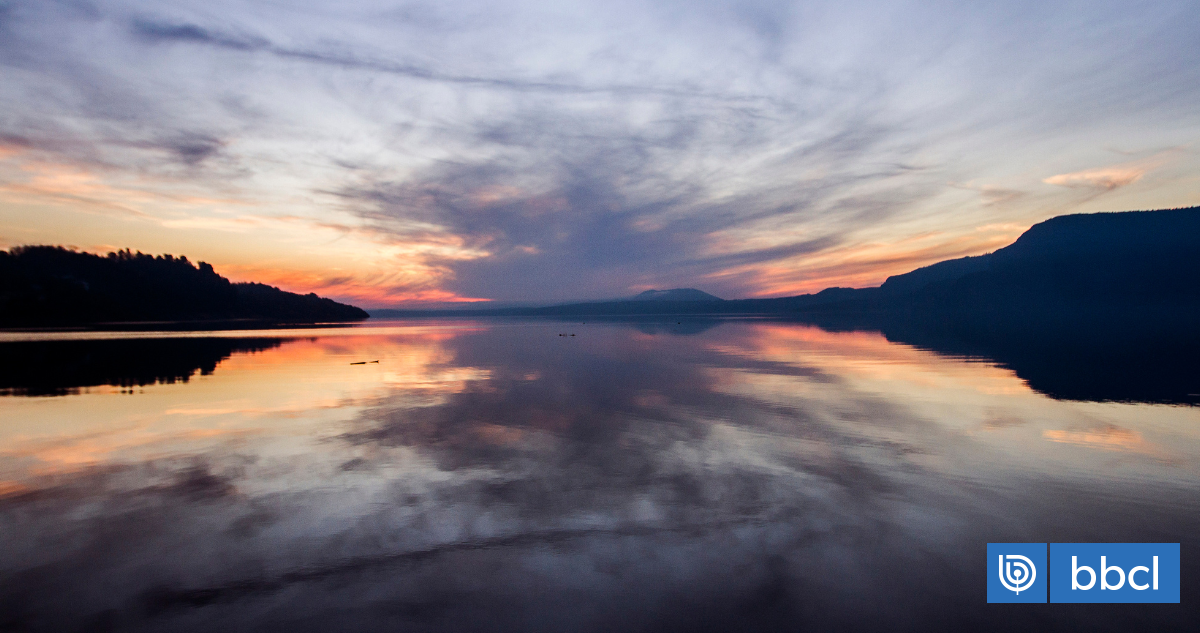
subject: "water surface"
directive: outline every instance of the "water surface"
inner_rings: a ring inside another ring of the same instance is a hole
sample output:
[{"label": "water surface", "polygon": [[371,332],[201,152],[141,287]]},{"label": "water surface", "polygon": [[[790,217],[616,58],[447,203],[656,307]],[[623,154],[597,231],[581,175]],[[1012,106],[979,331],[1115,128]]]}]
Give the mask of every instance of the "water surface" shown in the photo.
[{"label": "water surface", "polygon": [[[801,630],[1076,629],[1183,628],[1196,619],[1200,519],[1200,409],[1184,405],[1058,400],[1031,389],[1014,371],[984,359],[947,356],[891,341],[873,332],[828,332],[812,326],[751,320],[607,323],[448,320],[375,322],[352,328],[252,332],[4,334],[0,394],[0,630],[402,630],[422,631]],[[1183,605],[985,605],[986,542],[1182,542]]]}]

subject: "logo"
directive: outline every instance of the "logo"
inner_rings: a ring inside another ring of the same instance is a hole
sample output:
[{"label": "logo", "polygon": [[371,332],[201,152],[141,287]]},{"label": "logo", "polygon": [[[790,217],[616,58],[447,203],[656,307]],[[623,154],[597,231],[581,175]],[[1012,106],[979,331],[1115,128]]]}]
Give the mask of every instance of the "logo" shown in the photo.
[{"label": "logo", "polygon": [[1050,543],[1050,602],[1067,603],[1180,603],[1180,545],[1175,543]]},{"label": "logo", "polygon": [[1045,603],[1047,599],[1046,565],[1047,557],[1046,543],[989,543],[987,547],[988,559],[988,573],[987,602],[992,603]]},{"label": "logo", "polygon": [[1036,566],[1025,556],[1014,554],[1005,555],[1001,554],[998,561],[1000,566],[999,577],[1004,587],[1018,594],[1022,591],[1030,588],[1036,580]]}]

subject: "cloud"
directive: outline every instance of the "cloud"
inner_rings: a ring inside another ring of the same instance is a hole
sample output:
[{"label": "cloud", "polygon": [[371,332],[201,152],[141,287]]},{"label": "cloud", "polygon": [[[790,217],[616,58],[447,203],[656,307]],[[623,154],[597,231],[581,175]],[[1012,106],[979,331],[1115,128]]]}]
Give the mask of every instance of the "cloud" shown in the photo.
[{"label": "cloud", "polygon": [[[605,134],[598,131],[586,142],[576,136],[595,122],[561,121],[543,117],[533,132],[519,125],[504,128],[504,146],[517,145],[548,156],[527,167],[507,165],[500,161],[442,166],[403,182],[376,182],[336,192],[379,232],[403,237],[408,221],[441,227],[485,255],[439,262],[453,271],[445,286],[459,294],[518,300],[566,300],[627,295],[632,283],[659,285],[693,284],[718,272],[820,252],[837,246],[860,222],[869,222],[908,202],[914,194],[891,187],[887,199],[866,198],[856,201],[846,197],[861,184],[861,176],[840,172],[807,183],[807,187],[772,187],[760,193],[742,193],[722,199],[685,175],[673,174],[668,162],[706,140],[709,131],[689,120],[653,139],[633,133]],[[853,173],[855,157],[862,157],[861,138],[824,141],[804,157],[823,156],[829,167]],[[814,228],[791,237],[777,235],[765,245],[737,234],[753,224],[784,224],[809,221]],[[837,222],[821,222],[817,210],[841,204],[847,217]],[[711,290],[738,296],[745,290],[719,282]],[[496,138],[495,124],[485,133]]]},{"label": "cloud", "polygon": [[218,32],[192,24],[174,24],[162,23],[143,18],[134,18],[131,24],[131,29],[136,36],[152,42],[186,42],[211,45],[244,51],[263,50],[269,46],[269,42],[261,37],[249,36],[238,36]]},{"label": "cloud", "polygon": [[[1087,188],[1108,191],[1129,185],[1139,181],[1147,174],[1170,164],[1175,163],[1189,154],[1188,147],[1176,145],[1150,153],[1137,152],[1144,155],[1140,159],[1106,167],[1056,175],[1043,180],[1044,183],[1071,188]],[[1116,153],[1129,154],[1119,151]]]},{"label": "cloud", "polygon": [[[1109,147],[1159,147],[1198,140],[1193,104],[1200,95],[1200,52],[1191,44],[1198,12],[1187,2],[1163,2],[1132,17],[1121,4],[1100,2],[1084,19],[1072,5],[1053,2],[933,7],[904,0],[800,4],[771,0],[653,4],[606,2],[494,4],[463,0],[392,7],[365,0],[330,6],[315,1],[285,12],[273,5],[99,0],[92,2],[10,2],[0,5],[0,160],[62,165],[97,178],[96,186],[210,199],[240,198],[269,214],[311,217],[315,225],[354,226],[360,268],[350,277],[383,279],[367,268],[393,265],[391,248],[408,243],[403,267],[427,276],[404,287],[432,296],[530,300],[573,300],[625,295],[633,288],[695,286],[729,297],[812,290],[818,281],[847,285],[896,273],[893,256],[859,262],[862,246],[939,231],[949,243],[995,221],[1034,224],[1048,213],[1081,210],[1092,199],[1036,186],[1027,174],[1053,174],[1061,164],[1106,164]],[[1054,175],[1043,182],[1101,193],[1135,182],[1147,168],[1140,164]],[[326,232],[317,230],[304,250],[282,236],[262,235],[274,250],[307,253],[266,267],[309,266]],[[175,230],[134,248],[180,252],[184,230]],[[0,165],[0,188],[23,185],[21,170]],[[1177,176],[1159,190],[1163,200],[1188,194]],[[1104,34],[1103,24],[1121,24],[1119,42]],[[947,183],[985,183],[969,195]],[[978,242],[961,247],[977,253],[991,245]],[[849,263],[839,277],[838,254]]]},{"label": "cloud", "polygon": [[[699,285],[717,294],[744,296],[757,268],[835,249],[859,228],[880,222],[931,193],[899,159],[906,148],[894,146],[899,132],[865,114],[844,113],[827,129],[791,129],[780,121],[785,113],[770,105],[729,111],[706,102],[647,99],[641,107],[660,116],[632,119],[623,104],[602,103],[583,115],[572,111],[574,97],[556,97],[550,102],[518,103],[471,126],[460,126],[445,142],[471,148],[481,159],[448,161],[392,180],[386,170],[360,170],[359,183],[332,191],[376,233],[398,240],[418,238],[433,227],[479,252],[480,256],[437,261],[451,272],[444,286],[460,295],[522,301],[560,301],[625,296],[635,287]],[[727,148],[735,169],[709,166],[705,154],[713,147]],[[880,152],[893,153],[896,160],[873,162]],[[775,155],[767,160],[754,155],[773,146]]]},{"label": "cloud", "polygon": [[595,84],[557,80],[535,80],[510,77],[450,73],[438,70],[433,65],[408,63],[342,50],[280,46],[261,36],[228,33],[188,23],[161,23],[145,18],[134,18],[130,29],[139,38],[154,43],[186,43],[204,45],[244,52],[264,52],[286,59],[373,73],[385,73],[420,80],[511,91],[571,94],[656,95],[725,101],[734,103],[770,100],[770,95],[741,95],[700,90],[683,83],[675,85],[642,85],[616,82]]},{"label": "cloud", "polygon": [[202,133],[192,133],[182,132],[174,135],[170,138],[153,143],[141,143],[141,147],[166,150],[184,164],[194,166],[217,155],[225,144],[224,140]]},{"label": "cloud", "polygon": [[1147,454],[1160,459],[1170,459],[1162,448],[1145,440],[1141,433],[1109,424],[1105,424],[1090,428],[1078,428],[1062,430],[1056,429],[1042,430],[1042,437],[1048,441],[1072,444],[1096,449]]},{"label": "cloud", "polygon": [[1132,167],[1109,167],[1056,175],[1042,180],[1047,184],[1075,188],[1089,188],[1109,190],[1128,185],[1140,180],[1145,173],[1144,169]]}]

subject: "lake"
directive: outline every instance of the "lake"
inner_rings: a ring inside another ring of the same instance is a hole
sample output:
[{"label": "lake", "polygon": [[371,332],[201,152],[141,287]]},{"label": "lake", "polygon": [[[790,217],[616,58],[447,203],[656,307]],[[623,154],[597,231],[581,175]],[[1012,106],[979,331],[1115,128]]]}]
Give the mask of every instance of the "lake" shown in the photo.
[{"label": "lake", "polygon": [[[841,331],[767,319],[598,321],[512,320],[369,321],[357,326],[264,331],[0,333],[0,630],[336,631],[915,630],[1167,630],[1188,628],[1200,614],[1200,407],[1174,401],[1056,399],[1032,388],[1014,370],[984,357],[945,354],[889,340],[876,331]],[[987,542],[1138,542],[1182,543],[1182,605],[986,605]]]}]

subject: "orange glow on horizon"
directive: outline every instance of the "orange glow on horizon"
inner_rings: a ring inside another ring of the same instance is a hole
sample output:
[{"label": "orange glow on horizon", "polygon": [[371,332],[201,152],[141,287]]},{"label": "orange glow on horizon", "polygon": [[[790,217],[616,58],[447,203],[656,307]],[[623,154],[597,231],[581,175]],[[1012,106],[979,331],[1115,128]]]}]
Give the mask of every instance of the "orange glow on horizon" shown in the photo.
[{"label": "orange glow on horizon", "polygon": [[[371,308],[436,304],[467,304],[493,302],[497,297],[469,297],[445,289],[445,281],[455,274],[445,262],[489,257],[491,253],[469,246],[462,237],[428,227],[411,234],[393,235],[346,221],[323,220],[261,207],[256,215],[243,212],[257,204],[232,197],[207,197],[159,190],[179,185],[136,178],[113,181],[112,175],[81,167],[31,159],[24,148],[10,145],[0,146],[0,156],[17,178],[0,185],[0,199],[24,204],[51,202],[74,213],[124,216],[128,224],[104,242],[123,234],[131,238],[122,243],[84,245],[84,249],[101,253],[128,247],[154,254],[169,252],[210,263],[233,281],[263,283],[301,294],[311,293]],[[985,253],[1011,242],[1025,226],[995,225],[958,237],[931,231],[889,243],[875,240],[766,263],[732,267],[702,276],[695,285],[724,280],[738,289],[731,298],[775,297],[817,292],[829,287],[867,287],[881,284],[886,277],[949,258]],[[472,201],[481,207],[518,199],[535,215],[558,212],[569,204],[562,197],[527,195],[514,186],[480,190]],[[725,250],[732,255],[753,245],[734,241]],[[526,245],[514,247],[527,255],[537,255],[538,248]]]},{"label": "orange glow on horizon", "polygon": [[[788,261],[725,271],[709,276],[713,279],[744,274],[755,280],[750,285],[759,288],[747,294],[747,298],[765,298],[814,293],[833,287],[865,288],[879,286],[888,278],[945,260],[985,254],[1011,244],[1029,226],[1004,224],[981,227],[975,233],[953,237],[937,232],[921,234],[889,243],[871,242],[830,250]],[[798,272],[804,277],[800,282],[794,280]]]},{"label": "orange glow on horizon", "polygon": [[[144,174],[127,174],[35,158],[26,147],[0,143],[0,206],[23,208],[25,227],[14,223],[0,239],[0,246],[39,243],[77,245],[93,253],[128,248],[152,254],[171,253],[210,263],[233,281],[263,283],[301,294],[311,293],[368,308],[421,307],[443,304],[480,304],[501,300],[540,301],[541,297],[467,297],[447,289],[455,274],[454,262],[493,258],[486,240],[473,239],[432,223],[402,221],[398,227],[380,227],[355,214],[323,202],[296,209],[290,200],[260,200],[227,191],[214,196],[181,180]],[[930,230],[931,221],[920,221],[888,236],[876,226],[872,235],[804,254],[703,272],[679,285],[711,287],[727,299],[794,296],[836,287],[866,288],[881,285],[887,278],[948,259],[985,254],[1012,243],[1032,222],[991,223],[977,228]],[[1109,189],[1134,182],[1175,154],[1165,152],[1145,160],[1042,178],[1042,183]],[[560,213],[571,206],[562,196],[529,193],[515,186],[498,186],[475,191],[469,202],[482,210],[498,205],[522,205],[525,216]],[[706,256],[732,256],[780,246],[781,236],[747,230],[734,236],[710,235],[717,247]],[[649,273],[628,287],[636,291],[662,286]],[[517,244],[509,250],[532,257],[543,253],[537,245]],[[654,221],[642,217],[633,227],[639,230],[659,230]],[[586,301],[605,297],[579,296],[571,301]],[[54,209],[54,220],[48,220],[47,207]]]},{"label": "orange glow on horizon", "polygon": [[237,265],[213,266],[221,274],[236,282],[256,282],[278,287],[284,290],[301,294],[315,293],[321,296],[373,307],[410,303],[471,303],[493,301],[487,298],[464,297],[435,287],[414,288],[395,285],[396,279],[381,279],[363,278],[350,274],[337,274],[343,271],[294,270]]}]

